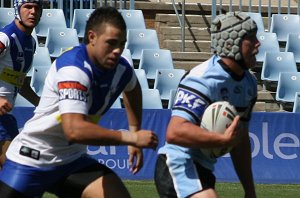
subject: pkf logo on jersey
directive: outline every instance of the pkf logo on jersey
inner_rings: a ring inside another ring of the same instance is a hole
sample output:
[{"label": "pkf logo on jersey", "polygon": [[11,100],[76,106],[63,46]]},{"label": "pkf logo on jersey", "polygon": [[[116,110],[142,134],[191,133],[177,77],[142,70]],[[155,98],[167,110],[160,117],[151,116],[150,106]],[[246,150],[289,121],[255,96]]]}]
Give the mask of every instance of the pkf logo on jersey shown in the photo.
[{"label": "pkf logo on jersey", "polygon": [[194,116],[199,117],[199,115],[202,115],[205,109],[209,104],[203,97],[201,97],[199,93],[198,93],[194,90],[186,89],[188,88],[179,87],[178,90],[176,98],[174,104],[173,108],[175,109],[178,108],[182,109],[182,108],[192,113]]},{"label": "pkf logo on jersey", "polygon": [[58,85],[59,93],[60,97],[59,100],[63,100],[67,99],[83,101],[83,102],[87,102],[87,88],[83,85],[78,82],[74,81],[65,81],[63,82],[59,82]]}]

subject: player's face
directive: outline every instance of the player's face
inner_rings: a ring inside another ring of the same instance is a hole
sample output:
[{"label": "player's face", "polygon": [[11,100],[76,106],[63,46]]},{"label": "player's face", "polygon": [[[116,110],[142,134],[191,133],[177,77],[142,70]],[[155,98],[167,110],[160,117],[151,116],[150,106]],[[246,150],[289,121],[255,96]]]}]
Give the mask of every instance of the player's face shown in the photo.
[{"label": "player's face", "polygon": [[109,24],[102,25],[103,31],[97,34],[94,32],[90,31],[89,35],[90,39],[90,43],[88,44],[92,46],[91,55],[93,57],[90,57],[94,63],[98,66],[103,69],[109,70],[114,69],[117,65],[124,48],[126,41],[126,32],[121,30],[120,29]]},{"label": "player's face", "polygon": [[33,28],[38,24],[41,14],[42,11],[40,6],[37,5],[39,4],[33,3],[26,3],[22,5],[20,9],[20,17],[25,26],[26,27]]},{"label": "player's face", "polygon": [[241,52],[244,60],[245,66],[248,68],[254,67],[256,64],[256,56],[254,56],[258,53],[258,49],[260,45],[260,43],[257,38],[256,36],[256,32],[254,32],[245,36],[245,37],[242,42],[241,48]]}]

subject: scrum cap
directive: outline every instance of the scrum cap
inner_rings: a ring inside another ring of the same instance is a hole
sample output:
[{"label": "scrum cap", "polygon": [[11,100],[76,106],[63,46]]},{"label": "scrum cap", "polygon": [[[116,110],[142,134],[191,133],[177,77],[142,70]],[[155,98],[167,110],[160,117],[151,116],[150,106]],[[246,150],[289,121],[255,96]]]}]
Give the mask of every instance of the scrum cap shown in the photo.
[{"label": "scrum cap", "polygon": [[16,18],[20,21],[22,21],[20,17],[20,8],[23,4],[28,3],[36,3],[40,6],[41,10],[42,13],[43,4],[43,1],[41,0],[14,0],[14,4],[15,18]]},{"label": "scrum cap", "polygon": [[218,16],[212,21],[211,28],[211,45],[214,52],[220,56],[229,57],[234,59],[237,61],[242,60],[242,56],[240,52],[240,45],[242,40],[244,36],[252,32],[257,31],[257,26],[254,20],[251,19],[246,13],[240,12],[230,12]]}]

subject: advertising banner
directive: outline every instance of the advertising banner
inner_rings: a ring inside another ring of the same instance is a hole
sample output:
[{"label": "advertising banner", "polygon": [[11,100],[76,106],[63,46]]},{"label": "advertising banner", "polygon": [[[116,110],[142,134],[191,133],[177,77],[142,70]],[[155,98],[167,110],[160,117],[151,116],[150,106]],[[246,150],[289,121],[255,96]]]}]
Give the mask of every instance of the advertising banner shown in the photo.
[{"label": "advertising banner", "polygon": [[[300,114],[279,112],[280,113],[271,113],[253,112],[249,128],[252,150],[253,172],[256,183],[300,183],[300,161],[299,157],[300,153]],[[154,167],[156,159],[156,154],[157,150],[148,149],[144,149],[144,166],[138,174],[134,175],[129,171],[130,167],[128,161],[128,155],[127,146],[87,146],[87,153],[102,163],[113,169],[121,178],[126,179],[142,180],[147,179],[153,179]],[[160,142],[158,147],[161,147],[165,141],[165,131],[170,118],[170,110],[166,109],[160,110],[147,110],[143,110],[143,119],[142,128],[152,130],[158,134]],[[128,125],[125,109],[111,109],[104,115],[99,123],[101,126],[117,130],[128,130]],[[219,181],[224,181],[237,182],[238,179],[236,175],[229,155],[225,155],[219,159],[215,169],[215,175]],[[22,128],[24,124],[32,115],[32,108],[20,108],[15,108],[13,112],[18,120],[19,128]]]}]

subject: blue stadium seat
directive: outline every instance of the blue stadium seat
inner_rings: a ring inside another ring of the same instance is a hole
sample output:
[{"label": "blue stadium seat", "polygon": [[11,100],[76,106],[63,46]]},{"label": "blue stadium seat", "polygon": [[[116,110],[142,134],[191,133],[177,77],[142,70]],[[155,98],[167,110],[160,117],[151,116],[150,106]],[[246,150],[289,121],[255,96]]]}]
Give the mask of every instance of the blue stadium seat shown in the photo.
[{"label": "blue stadium seat", "polygon": [[149,86],[145,71],[143,70],[145,69],[134,69],[134,70],[139,82],[142,89],[149,89]]},{"label": "blue stadium seat", "polygon": [[286,42],[287,40],[287,35],[290,33],[300,33],[300,19],[299,15],[295,14],[273,14],[272,16],[270,28],[270,32],[275,33],[277,34],[278,40],[278,41],[282,42]]},{"label": "blue stadium seat", "polygon": [[148,79],[154,80],[156,75],[156,70],[159,69],[174,69],[173,61],[171,51],[166,49],[143,49],[139,63],[139,69],[144,69],[146,73]]},{"label": "blue stadium seat", "polygon": [[171,109],[175,100],[175,96],[176,96],[177,89],[171,89],[170,92],[170,98],[168,102],[168,109]]},{"label": "blue stadium seat", "polygon": [[122,53],[122,56],[127,59],[127,61],[132,65],[130,66],[134,67],[132,57],[129,49],[124,49]]},{"label": "blue stadium seat", "polygon": [[258,32],[265,32],[265,30],[262,15],[261,17],[261,13],[250,12],[246,12],[246,14],[248,14],[256,23],[258,28]]},{"label": "blue stadium seat", "polygon": [[142,10],[131,10],[119,9],[119,11],[123,17],[125,21],[128,30],[129,29],[146,29],[145,21],[144,16]]},{"label": "blue stadium seat", "polygon": [[52,27],[59,28],[67,28],[66,21],[64,14],[62,9],[43,9],[43,11],[39,24],[35,27],[37,36],[40,37],[47,37],[48,33],[48,28],[54,28]]},{"label": "blue stadium seat", "polygon": [[14,8],[8,8],[0,7],[0,29],[1,29],[5,26],[13,21],[15,17],[14,16]]},{"label": "blue stadium seat", "polygon": [[17,107],[34,107],[34,105],[28,101],[28,100],[18,93],[16,97],[15,103],[14,106]]},{"label": "blue stadium seat", "polygon": [[290,33],[292,34],[288,34],[287,42],[286,43],[285,50],[286,52],[290,52],[294,53],[294,55],[296,63],[300,63],[300,33],[296,34],[294,33]]},{"label": "blue stadium seat", "polygon": [[158,36],[156,30],[152,29],[128,29],[127,32],[127,41],[125,47],[126,48],[130,50],[132,57],[133,60],[140,60],[141,58],[142,50],[145,49],[160,49],[159,44]]},{"label": "blue stadium seat", "polygon": [[297,72],[297,66],[294,58],[294,54],[291,52],[266,52],[265,60],[264,61],[262,66],[261,75],[261,80],[277,82],[279,78],[279,73],[282,72]]},{"label": "blue stadium seat", "polygon": [[37,95],[41,96],[43,90],[45,79],[47,75],[49,68],[47,67],[35,67],[34,66],[33,71],[30,84],[33,90],[34,90]]},{"label": "blue stadium seat", "polygon": [[88,19],[90,15],[94,10],[95,9],[74,9],[74,13],[72,23],[71,28],[73,28],[77,30],[77,33],[79,38],[83,38],[84,36],[86,24],[86,22]]},{"label": "blue stadium seat", "polygon": [[79,44],[79,38],[78,38],[76,29],[68,28],[50,28],[49,27],[47,36],[46,38],[45,47],[47,47],[49,51],[51,57],[54,58],[58,57],[62,52],[72,47],[80,45]]},{"label": "blue stadium seat", "polygon": [[300,72],[282,72],[279,74],[279,78],[276,93],[276,101],[278,101],[284,103],[290,103],[294,102],[295,98],[295,94],[296,92],[300,92]]},{"label": "blue stadium seat", "polygon": [[113,109],[118,108],[122,108],[121,102],[121,98],[119,96],[112,105],[111,108],[115,108]]},{"label": "blue stadium seat", "polygon": [[35,39],[36,43],[37,48],[39,46],[39,42],[36,32],[35,28],[34,28],[31,35],[33,35],[31,36]]},{"label": "blue stadium seat", "polygon": [[51,64],[52,64],[51,59],[48,48],[46,47],[37,47],[33,58],[32,65],[31,69],[30,70],[27,74],[27,76],[32,76],[33,68],[36,67],[45,67],[50,68]]},{"label": "blue stadium seat", "polygon": [[179,83],[181,79],[185,73],[185,70],[183,69],[157,69],[156,72],[156,76],[154,82],[154,89],[158,89],[160,93],[161,99],[162,100],[170,100],[170,90],[175,89],[177,89]]},{"label": "blue stadium seat", "polygon": [[162,102],[160,98],[160,95],[158,90],[156,89],[142,89],[142,97],[143,101],[142,108],[145,109],[163,109]]},{"label": "blue stadium seat", "polygon": [[293,112],[296,113],[300,113],[300,92],[296,92],[295,95],[293,107]]},{"label": "blue stadium seat", "polygon": [[263,62],[265,57],[265,53],[268,52],[280,52],[280,48],[277,37],[276,33],[264,32],[258,32],[257,35],[257,39],[258,39],[260,43],[259,52],[256,56],[257,62]]}]

